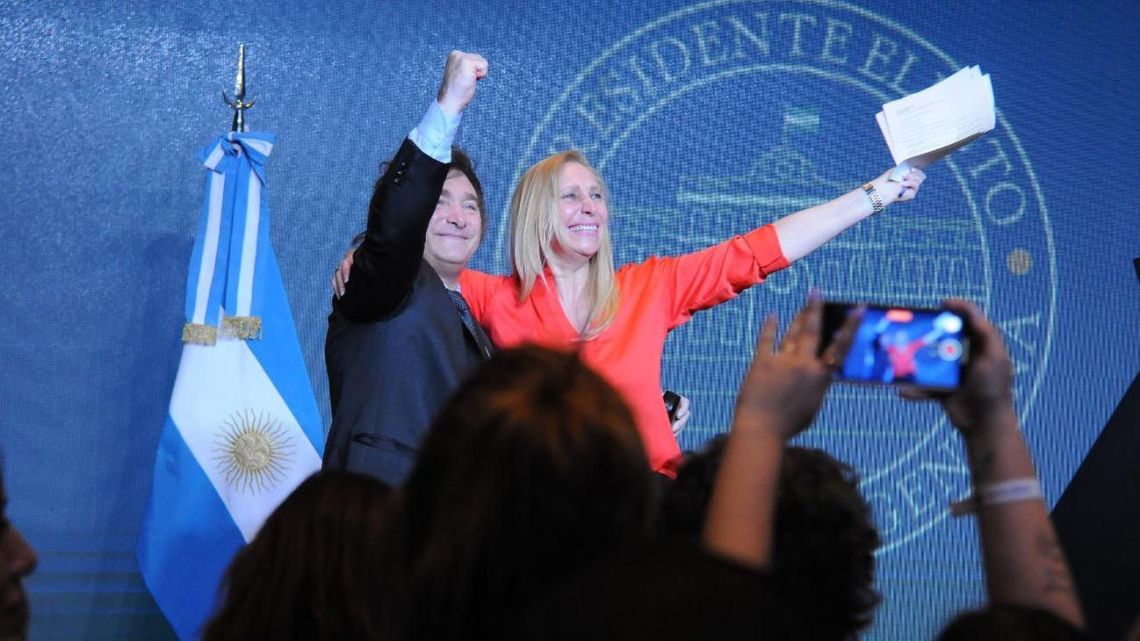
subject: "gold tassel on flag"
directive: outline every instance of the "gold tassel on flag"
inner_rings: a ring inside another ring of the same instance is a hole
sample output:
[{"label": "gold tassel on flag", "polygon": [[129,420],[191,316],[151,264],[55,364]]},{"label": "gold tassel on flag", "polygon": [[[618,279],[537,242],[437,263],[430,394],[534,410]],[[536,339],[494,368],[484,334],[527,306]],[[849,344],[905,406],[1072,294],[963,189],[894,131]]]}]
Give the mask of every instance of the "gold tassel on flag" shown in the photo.
[{"label": "gold tassel on flag", "polygon": [[221,330],[221,334],[226,337],[231,337],[244,340],[258,340],[262,338],[262,322],[260,316],[228,316],[223,319]]},{"label": "gold tassel on flag", "polygon": [[217,335],[217,328],[209,325],[196,323],[186,323],[183,328],[182,335],[182,341],[185,343],[191,343],[211,346],[216,343]]}]

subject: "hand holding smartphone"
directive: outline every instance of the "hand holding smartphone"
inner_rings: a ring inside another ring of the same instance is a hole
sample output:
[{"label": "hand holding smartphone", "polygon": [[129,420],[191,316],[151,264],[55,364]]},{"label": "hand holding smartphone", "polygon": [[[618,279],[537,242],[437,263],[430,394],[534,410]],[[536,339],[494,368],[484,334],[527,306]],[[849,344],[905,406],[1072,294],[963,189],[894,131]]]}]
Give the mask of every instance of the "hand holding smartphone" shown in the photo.
[{"label": "hand holding smartphone", "polygon": [[[906,386],[938,391],[954,391],[960,387],[969,349],[969,331],[961,315],[948,310],[938,309],[868,305],[856,333],[850,351],[835,376],[836,380],[860,383]],[[820,353],[825,349],[855,304],[828,302],[824,307]]]}]

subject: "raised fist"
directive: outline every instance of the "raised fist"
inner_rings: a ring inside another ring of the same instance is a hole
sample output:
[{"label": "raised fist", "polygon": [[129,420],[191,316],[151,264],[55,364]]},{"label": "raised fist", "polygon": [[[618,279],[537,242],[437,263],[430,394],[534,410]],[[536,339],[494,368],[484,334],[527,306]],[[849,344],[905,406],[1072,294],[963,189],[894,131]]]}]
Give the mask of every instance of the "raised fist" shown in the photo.
[{"label": "raised fist", "polygon": [[437,97],[437,101],[444,112],[453,115],[458,115],[473,98],[477,81],[487,76],[488,68],[488,63],[485,58],[478,54],[454,50],[449,53],[446,63],[444,73]]}]

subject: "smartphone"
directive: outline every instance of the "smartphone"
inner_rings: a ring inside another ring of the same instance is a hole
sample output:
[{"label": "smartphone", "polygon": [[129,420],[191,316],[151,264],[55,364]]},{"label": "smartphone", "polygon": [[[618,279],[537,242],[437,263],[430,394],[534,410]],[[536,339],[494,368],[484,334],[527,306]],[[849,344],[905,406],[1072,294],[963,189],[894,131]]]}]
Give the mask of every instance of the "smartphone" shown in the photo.
[{"label": "smartphone", "polygon": [[[963,318],[955,312],[939,309],[868,305],[845,361],[836,373],[836,380],[863,383],[908,386],[940,391],[954,391],[961,386],[969,353],[969,330]],[[820,354],[826,348],[855,305],[850,303],[826,302],[824,308]]]},{"label": "smartphone", "polygon": [[665,391],[663,395],[663,400],[670,423],[676,422],[675,421],[681,398],[678,394],[672,391]]}]

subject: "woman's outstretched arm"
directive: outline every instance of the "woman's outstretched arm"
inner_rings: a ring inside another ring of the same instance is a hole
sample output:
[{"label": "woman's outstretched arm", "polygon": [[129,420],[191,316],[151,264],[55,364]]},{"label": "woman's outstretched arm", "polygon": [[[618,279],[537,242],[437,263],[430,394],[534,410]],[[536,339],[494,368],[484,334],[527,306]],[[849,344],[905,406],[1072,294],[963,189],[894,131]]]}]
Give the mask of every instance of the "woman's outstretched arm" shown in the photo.
[{"label": "woman's outstretched arm", "polygon": [[890,170],[863,187],[855,189],[832,200],[788,215],[773,223],[785,258],[791,263],[807,255],[833,238],[862,220],[896,203],[913,200],[926,176],[921,170],[911,169],[901,183],[889,181]]}]

